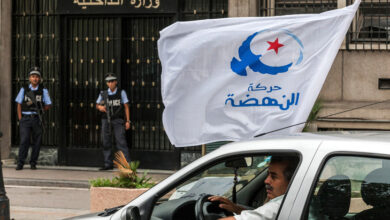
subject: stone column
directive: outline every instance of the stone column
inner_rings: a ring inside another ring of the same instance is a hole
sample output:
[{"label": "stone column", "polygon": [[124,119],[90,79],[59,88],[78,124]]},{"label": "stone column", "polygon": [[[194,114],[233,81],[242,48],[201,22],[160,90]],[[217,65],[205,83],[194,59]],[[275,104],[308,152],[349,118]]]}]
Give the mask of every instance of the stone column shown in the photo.
[{"label": "stone column", "polygon": [[1,105],[0,112],[0,130],[4,133],[0,143],[1,155],[2,159],[8,157],[10,153],[11,143],[11,105],[13,105],[12,98],[12,78],[11,74],[12,60],[12,53],[11,49],[12,41],[12,0],[0,0],[0,65],[1,69],[0,76],[0,101]]},{"label": "stone column", "polygon": [[[337,0],[337,8],[343,8],[347,6],[347,4],[346,0]],[[340,47],[341,50],[346,49],[346,38],[344,38],[344,41],[343,41],[341,46]],[[353,28],[356,27],[356,17],[355,17],[352,22],[353,25],[352,26]],[[356,13],[359,13],[359,9],[358,12]],[[354,2],[353,0],[352,4]]]},{"label": "stone column", "polygon": [[229,0],[228,7],[228,17],[254,17],[258,16],[258,0]]}]

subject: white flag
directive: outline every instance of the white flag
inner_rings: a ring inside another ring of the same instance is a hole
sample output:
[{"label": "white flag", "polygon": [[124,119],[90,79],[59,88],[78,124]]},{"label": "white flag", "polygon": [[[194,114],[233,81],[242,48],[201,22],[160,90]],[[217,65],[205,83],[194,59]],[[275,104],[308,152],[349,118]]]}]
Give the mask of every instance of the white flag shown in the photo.
[{"label": "white flag", "polygon": [[[163,114],[163,124],[171,143],[177,147],[198,145],[218,141],[228,140],[233,141],[253,138],[259,134],[303,122],[306,120],[319,93],[361,0],[357,0],[353,5],[347,7],[318,14],[308,14],[273,17],[236,18],[216,19],[174,23],[160,32],[161,37],[158,42],[158,51],[162,66],[162,96],[165,107]],[[303,130],[303,125],[293,127],[280,131],[289,133]]]}]

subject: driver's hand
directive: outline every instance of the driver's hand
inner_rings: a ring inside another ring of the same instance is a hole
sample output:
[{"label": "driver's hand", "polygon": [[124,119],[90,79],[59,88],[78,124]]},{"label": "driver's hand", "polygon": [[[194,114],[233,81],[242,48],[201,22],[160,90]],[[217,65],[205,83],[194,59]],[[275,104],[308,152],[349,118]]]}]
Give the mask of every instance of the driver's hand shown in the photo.
[{"label": "driver's hand", "polygon": [[244,208],[235,204],[227,198],[226,197],[218,196],[212,196],[207,199],[212,202],[220,202],[219,207],[228,211],[233,212],[237,214],[240,214],[244,209]]}]

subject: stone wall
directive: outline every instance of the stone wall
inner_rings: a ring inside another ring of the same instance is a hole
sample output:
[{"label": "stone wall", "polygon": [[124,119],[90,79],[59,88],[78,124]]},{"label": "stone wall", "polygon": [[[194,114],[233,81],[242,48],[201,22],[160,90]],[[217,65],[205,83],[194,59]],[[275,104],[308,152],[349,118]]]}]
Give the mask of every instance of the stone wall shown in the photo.
[{"label": "stone wall", "polygon": [[[319,113],[320,119],[316,121],[317,127],[323,129],[332,129],[353,130],[357,129],[368,130],[390,130],[390,101],[385,101],[390,99],[390,89],[379,89],[379,78],[385,78],[390,79],[390,55],[389,51],[353,51],[340,50],[335,60],[321,91],[319,97],[323,102],[323,106]],[[344,113],[328,117],[329,115],[340,112]],[[381,102],[378,104],[374,103]]]},{"label": "stone wall", "polygon": [[[41,149],[37,163],[39,164],[37,165],[42,165],[53,166],[58,165],[58,149],[56,148],[41,148]],[[18,148],[14,147],[12,149],[11,147],[11,152],[9,158],[14,159],[14,162],[16,165],[18,153]],[[25,164],[29,164],[31,152],[31,148],[30,147],[29,151]]]},{"label": "stone wall", "polygon": [[390,78],[390,55],[389,51],[350,51],[340,50],[329,73],[324,85],[320,94],[320,99],[327,101],[378,101],[385,100],[390,98],[390,90],[382,90],[378,89],[378,78]]},{"label": "stone wall", "polygon": [[11,102],[12,90],[11,71],[12,57],[11,48],[12,24],[11,26],[12,15],[11,0],[0,0],[0,65],[1,69],[0,78],[0,101],[1,105],[0,112],[0,130],[3,134],[2,140],[0,142],[1,155],[2,159],[7,158],[10,152],[11,144]]},{"label": "stone wall", "polygon": [[258,0],[229,0],[228,4],[228,17],[254,17],[258,16]]}]

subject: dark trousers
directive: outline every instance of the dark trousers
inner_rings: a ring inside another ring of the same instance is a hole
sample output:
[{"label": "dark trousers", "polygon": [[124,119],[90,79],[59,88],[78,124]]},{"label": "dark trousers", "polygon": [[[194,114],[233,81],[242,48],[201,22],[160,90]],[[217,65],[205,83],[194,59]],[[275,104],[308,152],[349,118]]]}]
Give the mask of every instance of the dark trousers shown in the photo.
[{"label": "dark trousers", "polygon": [[119,118],[120,119],[112,119],[111,122],[111,126],[112,128],[110,130],[109,125],[107,119],[102,119],[102,132],[103,150],[104,162],[105,166],[112,166],[113,164],[112,151],[112,135],[114,135],[116,143],[116,148],[121,151],[122,151],[126,158],[128,162],[130,162],[129,151],[126,139],[125,133],[125,129],[124,120]]},{"label": "dark trousers", "polygon": [[30,136],[32,140],[31,147],[32,145],[32,151],[30,160],[30,164],[32,165],[36,165],[39,155],[41,143],[42,135],[42,127],[38,116],[33,117],[27,116],[23,116],[19,123],[20,131],[20,144],[18,156],[18,164],[23,165],[24,165],[26,158],[27,158],[28,150],[30,146]]}]

